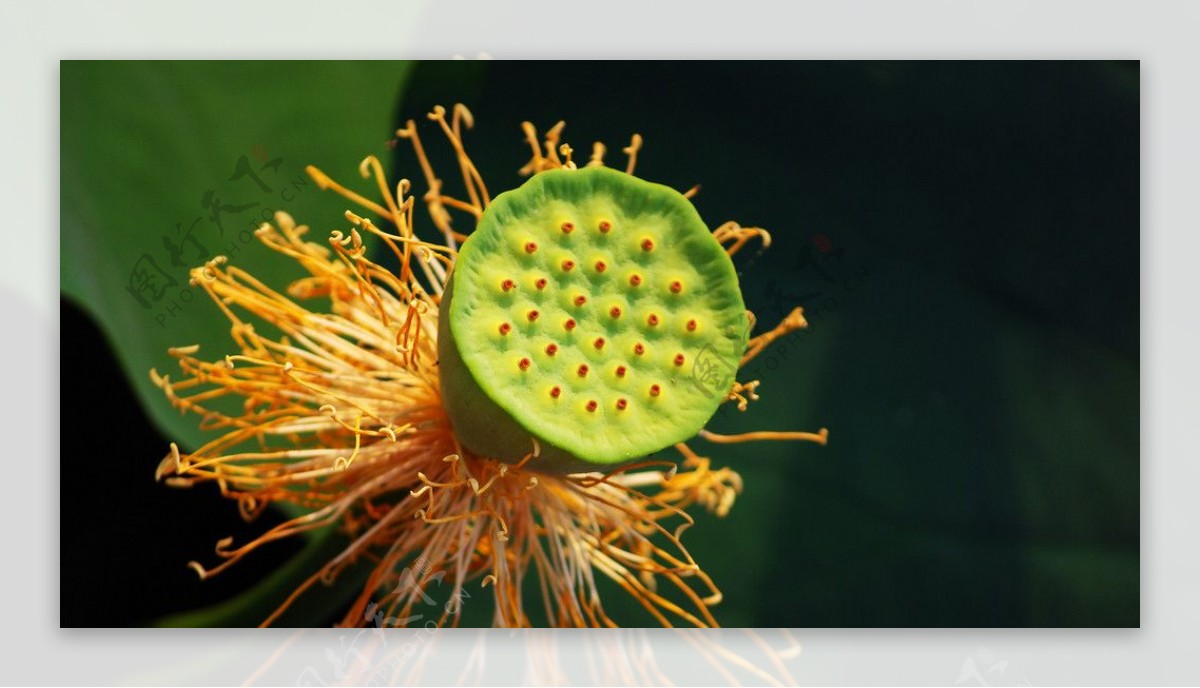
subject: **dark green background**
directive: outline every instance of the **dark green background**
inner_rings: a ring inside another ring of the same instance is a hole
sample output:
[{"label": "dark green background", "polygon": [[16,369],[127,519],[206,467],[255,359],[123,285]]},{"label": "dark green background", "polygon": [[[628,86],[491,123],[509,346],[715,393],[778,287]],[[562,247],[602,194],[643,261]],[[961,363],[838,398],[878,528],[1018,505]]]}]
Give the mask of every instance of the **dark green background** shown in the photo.
[{"label": "dark green background", "polygon": [[[716,617],[728,626],[1139,626],[1139,67],[1137,63],[911,62],[597,62],[418,64],[402,92],[400,65],[339,66],[353,74],[370,69],[372,108],[391,117],[344,144],[341,178],[367,153],[389,154],[382,144],[399,122],[456,99],[470,104],[478,122],[467,143],[494,193],[514,185],[527,153],[517,125],[526,118],[543,128],[567,119],[566,139],[582,152],[597,138],[610,144],[610,162],[635,130],[646,138],[639,175],[680,188],[703,184],[696,205],[711,225],[730,219],[772,230],[772,249],[738,255],[747,304],[769,326],[797,300],[807,308],[813,327],[763,355],[742,377],[762,379],[761,399],[744,414],[722,413],[709,427],[721,431],[830,428],[830,444],[694,445],[742,473],[747,487],[728,519],[701,516],[684,541],[726,593]],[[234,506],[207,490],[179,493],[154,484],[151,475],[168,439],[153,428],[90,318],[74,305],[88,289],[69,290],[67,273],[100,269],[64,252],[63,342],[88,342],[62,361],[64,416],[90,418],[112,458],[100,468],[76,458],[89,432],[63,434],[62,625],[140,625],[245,590],[293,551],[285,545],[203,585],[183,565],[190,557],[208,561],[216,538],[258,530],[238,525]],[[175,127],[170,95],[214,88],[255,108],[288,113],[304,131],[306,104],[348,90],[344,77],[302,65],[273,65],[269,84],[207,82],[174,67],[133,87],[117,84],[122,66],[63,66],[64,238],[77,231],[103,246],[120,229],[102,218],[80,225],[67,187],[92,188],[92,179],[69,172],[88,155],[66,143],[83,122],[68,116],[67,107],[87,108],[103,89],[71,97],[76,69],[105,88],[134,89],[140,111]],[[236,108],[210,134],[239,151],[258,143],[290,152],[294,147],[250,126],[241,132]],[[352,108],[311,118],[307,137],[339,136],[325,118],[362,115]],[[393,176],[418,177],[412,155],[403,145],[390,155]],[[340,228],[336,199],[310,218],[321,230]],[[646,622],[635,609],[613,598],[614,617],[630,626]],[[172,226],[185,218],[130,215],[136,233],[138,223]],[[130,159],[108,159],[112,166],[140,165],[138,136],[129,136]],[[229,175],[225,162],[189,171],[220,180]],[[124,356],[125,373],[163,364]],[[103,381],[107,403],[97,406],[91,378]],[[181,325],[177,344],[197,338]],[[203,189],[176,189],[188,202]],[[125,329],[148,319],[135,311]],[[112,557],[112,537],[125,544]]]}]

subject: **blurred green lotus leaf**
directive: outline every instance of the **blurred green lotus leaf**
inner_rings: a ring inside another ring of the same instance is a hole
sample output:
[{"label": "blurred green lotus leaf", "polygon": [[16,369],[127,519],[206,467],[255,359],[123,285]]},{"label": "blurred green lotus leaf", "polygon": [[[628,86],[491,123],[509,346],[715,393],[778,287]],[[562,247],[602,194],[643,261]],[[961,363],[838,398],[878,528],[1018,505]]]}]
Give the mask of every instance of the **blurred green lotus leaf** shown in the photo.
[{"label": "blurred green lotus leaf", "polygon": [[[253,235],[254,228],[284,208],[302,224],[311,222],[314,239],[340,227],[344,200],[320,192],[303,171],[311,163],[345,180],[357,180],[357,162],[370,153],[386,161],[393,112],[412,65],[393,62],[95,62],[61,63],[61,286],[63,293],[89,309],[108,336],[145,409],[164,434],[188,448],[197,448],[205,439],[196,416],[178,413],[148,378],[150,368],[174,376],[178,367],[167,353],[168,347],[200,344],[202,354],[216,359],[230,352],[229,321],[198,286],[189,285],[189,270],[220,254],[249,269],[260,280],[279,287],[300,274],[295,264],[270,254]],[[74,346],[89,346],[89,342],[64,342],[64,355]]]}]

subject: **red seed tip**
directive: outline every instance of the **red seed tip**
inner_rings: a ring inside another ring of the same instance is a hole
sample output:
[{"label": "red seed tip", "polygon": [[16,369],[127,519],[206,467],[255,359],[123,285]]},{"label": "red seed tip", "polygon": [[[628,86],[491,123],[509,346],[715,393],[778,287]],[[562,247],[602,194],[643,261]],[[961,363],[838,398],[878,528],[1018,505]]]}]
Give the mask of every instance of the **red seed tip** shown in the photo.
[{"label": "red seed tip", "polygon": [[602,349],[605,343],[604,337],[599,337],[594,340],[594,346],[598,349]]},{"label": "red seed tip", "polygon": [[530,310],[527,315],[529,321],[531,322],[536,321],[539,316],[539,312],[536,310]]},{"label": "red seed tip", "polygon": [[589,371],[589,367],[585,364],[582,364],[578,367],[577,372],[578,376],[583,377],[587,375]]},{"label": "red seed tip", "polygon": [[563,271],[569,271],[573,269],[575,265],[574,261],[570,260],[564,260],[561,265]]},{"label": "red seed tip", "polygon": [[526,243],[524,247],[525,252],[532,254],[537,250],[537,244],[531,241]]},{"label": "red seed tip", "polygon": [[548,356],[553,356],[557,353],[558,347],[555,343],[551,343],[546,346],[545,351]]},{"label": "red seed tip", "polygon": [[510,279],[506,279],[502,281],[501,286],[503,291],[509,291],[513,289],[516,285],[514,281]]},{"label": "red seed tip", "polygon": [[670,283],[669,288],[672,293],[677,294],[682,291],[682,283],[678,281],[674,281]]},{"label": "red seed tip", "polygon": [[651,326],[655,326],[659,323],[659,319],[657,315],[651,312],[647,319],[647,323]]},{"label": "red seed tip", "polygon": [[632,286],[640,286],[642,279],[639,274],[634,274],[630,276],[629,281]]},{"label": "red seed tip", "polygon": [[627,400],[623,398],[619,398],[616,403],[616,407],[618,410],[622,410],[626,409],[627,405]]},{"label": "red seed tip", "polygon": [[644,354],[645,348],[642,343],[636,343],[634,349],[635,354],[640,355]]},{"label": "red seed tip", "polygon": [[539,278],[535,283],[535,287],[540,290],[545,288],[547,284],[547,280],[544,278]]},{"label": "red seed tip", "polygon": [[649,238],[645,238],[641,243],[641,248],[645,251],[649,251],[653,250],[654,246],[653,240]]},{"label": "red seed tip", "polygon": [[594,400],[589,400],[587,403],[586,408],[588,412],[594,412],[598,407],[598,403]]},{"label": "red seed tip", "polygon": [[607,233],[611,230],[612,226],[608,221],[601,221],[598,226],[600,233]]},{"label": "red seed tip", "polygon": [[576,325],[576,320],[569,318],[564,322],[565,329],[569,331],[574,329]]},{"label": "red seed tip", "polygon": [[609,313],[612,318],[619,318],[622,312],[620,308],[615,306],[610,309]]},{"label": "red seed tip", "polygon": [[586,296],[580,295],[575,298],[574,302],[576,306],[581,306],[585,304],[587,300]]},{"label": "red seed tip", "polygon": [[560,387],[555,386],[550,389],[550,396],[554,398],[558,398],[561,394],[562,391]]},{"label": "red seed tip", "polygon": [[502,335],[507,335],[511,330],[511,325],[508,323],[502,323],[499,327],[499,333]]},{"label": "red seed tip", "polygon": [[531,365],[531,359],[527,358],[521,358],[518,363],[519,368],[523,371],[528,370]]},{"label": "red seed tip", "polygon": [[624,377],[627,370],[625,366],[618,366],[615,372],[618,377]]},{"label": "red seed tip", "polygon": [[682,366],[685,360],[684,354],[680,353],[675,356],[673,360],[675,366]]},{"label": "red seed tip", "polygon": [[573,231],[574,227],[573,223],[569,222],[563,222],[561,225],[561,229],[563,233],[569,233]]},{"label": "red seed tip", "polygon": [[596,262],[594,267],[597,272],[604,272],[607,266],[605,262],[601,260]]},{"label": "red seed tip", "polygon": [[687,321],[686,327],[688,331],[695,331],[697,327],[697,323],[695,319],[691,319]]},{"label": "red seed tip", "polygon": [[661,392],[661,387],[657,384],[655,384],[650,387],[649,392],[651,396],[655,397],[659,396]]}]

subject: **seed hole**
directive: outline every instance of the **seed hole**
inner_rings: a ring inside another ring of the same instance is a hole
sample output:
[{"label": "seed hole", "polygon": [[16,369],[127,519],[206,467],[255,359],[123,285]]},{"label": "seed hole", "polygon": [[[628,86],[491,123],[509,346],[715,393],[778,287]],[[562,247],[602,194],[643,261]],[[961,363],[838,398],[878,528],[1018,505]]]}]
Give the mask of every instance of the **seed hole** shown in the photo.
[{"label": "seed hole", "polygon": [[682,285],[680,281],[676,280],[671,282],[669,286],[669,290],[674,294],[679,294],[682,290]]},{"label": "seed hole", "polygon": [[634,353],[639,356],[645,354],[645,348],[643,344],[639,342],[635,344],[634,349]]},{"label": "seed hole", "polygon": [[594,267],[597,272],[602,273],[606,270],[607,266],[604,261],[601,260],[596,262]]},{"label": "seed hole", "polygon": [[683,354],[679,353],[674,357],[673,362],[675,366],[681,366],[685,363],[685,358]]},{"label": "seed hole", "polygon": [[540,314],[536,309],[528,311],[527,317],[530,322],[533,322],[537,320]]},{"label": "seed hole", "polygon": [[571,233],[574,229],[573,223],[569,222],[563,222],[561,225],[561,231],[566,234]]},{"label": "seed hole", "polygon": [[553,386],[550,391],[550,396],[554,398],[559,398],[563,390],[558,386]]},{"label": "seed hole", "polygon": [[574,329],[576,326],[576,322],[573,318],[568,318],[564,323],[564,328],[569,331]]},{"label": "seed hole", "polygon": [[575,306],[581,306],[585,304],[587,300],[586,296],[582,295],[578,295],[574,300]]},{"label": "seed hole", "polygon": [[585,364],[581,364],[577,369],[577,373],[579,377],[586,377],[589,371],[589,367]]},{"label": "seed hole", "polygon": [[558,346],[554,343],[551,343],[546,346],[545,351],[547,355],[552,356],[556,354],[558,350]]},{"label": "seed hole", "polygon": [[598,226],[600,232],[607,234],[612,229],[612,225],[607,221],[601,221]]},{"label": "seed hole", "polygon": [[661,391],[661,387],[657,384],[652,384],[649,390],[649,394],[653,397],[656,397],[660,395]]},{"label": "seed hole", "polygon": [[537,244],[531,241],[525,244],[524,248],[525,252],[530,254],[534,253],[537,249]]},{"label": "seed hole", "polygon": [[516,285],[514,281],[510,279],[504,279],[501,284],[502,290],[506,292],[514,289]]},{"label": "seed hole", "polygon": [[627,369],[624,365],[617,367],[615,373],[617,377],[623,377],[626,375]]},{"label": "seed hole", "polygon": [[507,323],[502,323],[499,327],[499,333],[503,336],[508,335],[511,330],[511,324]]},{"label": "seed hole", "polygon": [[604,348],[605,341],[603,337],[599,337],[594,340],[594,345],[597,350]]},{"label": "seed hole", "polygon": [[625,410],[627,406],[627,400],[623,398],[619,398],[616,403],[616,408],[619,410]]},{"label": "seed hole", "polygon": [[648,325],[652,327],[659,325],[659,318],[657,314],[652,313],[648,316],[647,321]]},{"label": "seed hole", "polygon": [[619,318],[622,312],[620,308],[616,306],[614,306],[610,309],[609,313],[612,318]]},{"label": "seed hole", "polygon": [[519,360],[518,365],[521,371],[525,371],[529,369],[531,365],[531,361],[528,357],[524,357]]},{"label": "seed hole", "polygon": [[635,273],[630,276],[629,281],[632,286],[636,287],[640,285],[642,280],[641,276]]},{"label": "seed hole", "polygon": [[687,331],[695,331],[697,327],[697,321],[694,319],[688,319],[686,326]]},{"label": "seed hole", "polygon": [[544,289],[547,284],[547,280],[544,278],[539,278],[535,283],[535,287],[539,290]]},{"label": "seed hole", "polygon": [[594,400],[588,400],[586,407],[587,412],[595,412],[598,407],[598,403]]},{"label": "seed hole", "polygon": [[649,238],[645,238],[641,243],[642,250],[648,252],[654,249],[654,244],[653,240]]},{"label": "seed hole", "polygon": [[568,272],[572,270],[575,266],[574,261],[569,259],[563,261],[561,265],[563,271]]}]

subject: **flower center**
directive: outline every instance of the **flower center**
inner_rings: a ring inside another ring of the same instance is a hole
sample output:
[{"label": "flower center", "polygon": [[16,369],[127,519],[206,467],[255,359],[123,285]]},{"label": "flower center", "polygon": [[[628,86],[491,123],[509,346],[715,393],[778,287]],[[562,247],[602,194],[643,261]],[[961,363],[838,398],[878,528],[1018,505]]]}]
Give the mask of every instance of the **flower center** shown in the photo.
[{"label": "flower center", "polygon": [[[732,262],[687,199],[676,191],[604,167],[542,172],[521,187],[497,197],[461,249],[442,313],[448,334],[439,345],[455,350],[442,358],[443,393],[457,432],[471,449],[488,455],[507,454],[502,444],[532,450],[531,437],[585,463],[613,463],[638,459],[691,437],[703,427],[728,392],[747,341],[747,317]],[[480,412],[484,405],[495,405],[500,412]]]}]

